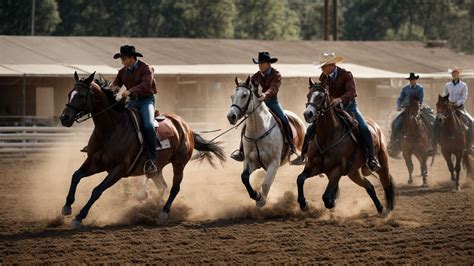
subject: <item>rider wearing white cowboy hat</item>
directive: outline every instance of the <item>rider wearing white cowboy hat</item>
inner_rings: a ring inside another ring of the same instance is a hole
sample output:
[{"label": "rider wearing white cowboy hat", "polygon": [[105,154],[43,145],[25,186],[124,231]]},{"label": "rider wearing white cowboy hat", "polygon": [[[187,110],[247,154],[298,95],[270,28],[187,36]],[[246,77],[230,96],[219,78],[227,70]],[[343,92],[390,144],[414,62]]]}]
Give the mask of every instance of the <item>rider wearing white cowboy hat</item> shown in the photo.
[{"label": "rider wearing white cowboy hat", "polygon": [[[449,95],[449,101],[454,104],[457,110],[467,124],[468,126],[468,130],[466,138],[466,150],[470,155],[472,152],[472,142],[473,120],[471,116],[465,108],[465,103],[467,99],[468,91],[468,87],[466,83],[460,79],[460,74],[462,73],[462,69],[458,67],[453,67],[452,69],[448,69],[448,72],[452,75],[452,80],[445,84],[444,92],[444,96]],[[430,155],[436,153],[436,149],[439,137],[440,129],[440,124],[436,119],[433,131],[432,145],[429,151]]]},{"label": "rider wearing white cowboy hat", "polygon": [[[319,62],[314,64],[323,71],[322,72],[319,78],[322,85],[327,88],[332,99],[331,106],[341,106],[346,111],[353,114],[358,123],[361,143],[366,155],[368,167],[373,171],[377,171],[381,166],[374,153],[372,135],[365,120],[357,107],[356,99],[356,91],[355,82],[351,73],[343,68],[336,66],[336,64],[342,62],[343,58],[339,56],[336,56],[334,52],[323,52],[319,57]],[[308,128],[306,133],[301,157],[299,157],[292,161],[293,164],[303,164],[305,160],[304,157],[307,151],[309,142],[316,132],[316,123],[312,123]]]}]

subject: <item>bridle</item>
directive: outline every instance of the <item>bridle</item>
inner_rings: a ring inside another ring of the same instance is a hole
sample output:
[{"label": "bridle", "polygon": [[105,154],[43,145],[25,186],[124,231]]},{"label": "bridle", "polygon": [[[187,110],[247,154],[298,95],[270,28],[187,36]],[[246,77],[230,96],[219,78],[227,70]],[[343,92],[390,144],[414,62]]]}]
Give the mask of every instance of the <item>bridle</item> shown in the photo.
[{"label": "bridle", "polygon": [[328,106],[328,94],[327,90],[322,87],[322,86],[318,84],[313,84],[315,85],[310,86],[310,89],[316,90],[311,93],[319,92],[323,92],[325,98],[323,104],[319,106],[314,103],[315,102],[308,101],[305,106],[308,107],[308,106],[312,106],[316,111],[313,117],[318,118],[324,116],[325,113],[334,107],[335,106]]},{"label": "bridle", "polygon": [[[242,107],[236,104],[232,104],[230,108],[234,107],[239,110],[240,114],[240,118],[244,116],[247,112],[254,95],[255,93],[255,96],[259,96],[252,90],[252,88],[246,85],[240,85],[235,88],[243,88],[248,90],[249,92],[249,96],[244,106]],[[252,111],[248,113],[247,117],[245,119],[255,111],[261,104],[260,102]]]},{"label": "bridle", "polygon": [[[75,83],[75,86],[79,86],[87,89],[87,92],[85,100],[80,108],[72,105],[68,102],[65,106],[77,112],[76,116],[73,120],[77,123],[82,123],[92,118],[108,111],[113,108],[122,102],[118,101],[101,111],[97,113],[93,114],[92,113],[95,108],[95,105],[93,100],[92,97],[94,94],[92,87],[92,85],[88,86],[84,81],[80,80]],[[85,111],[85,110],[88,105],[89,103],[91,106],[91,110],[89,111]]]}]

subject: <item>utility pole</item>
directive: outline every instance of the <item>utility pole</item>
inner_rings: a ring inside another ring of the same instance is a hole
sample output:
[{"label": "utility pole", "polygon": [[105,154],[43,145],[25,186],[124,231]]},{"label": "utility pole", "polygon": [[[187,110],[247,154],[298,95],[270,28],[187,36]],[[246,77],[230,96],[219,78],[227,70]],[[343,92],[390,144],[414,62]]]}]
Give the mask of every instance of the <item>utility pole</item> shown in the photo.
[{"label": "utility pole", "polygon": [[328,31],[328,0],[324,0],[324,11],[323,18],[324,36],[324,40],[329,40]]},{"label": "utility pole", "polygon": [[31,35],[34,36],[35,26],[35,0],[32,0],[32,6],[31,23]]},{"label": "utility pole", "polygon": [[333,40],[336,41],[338,40],[338,2],[337,0],[333,0]]}]

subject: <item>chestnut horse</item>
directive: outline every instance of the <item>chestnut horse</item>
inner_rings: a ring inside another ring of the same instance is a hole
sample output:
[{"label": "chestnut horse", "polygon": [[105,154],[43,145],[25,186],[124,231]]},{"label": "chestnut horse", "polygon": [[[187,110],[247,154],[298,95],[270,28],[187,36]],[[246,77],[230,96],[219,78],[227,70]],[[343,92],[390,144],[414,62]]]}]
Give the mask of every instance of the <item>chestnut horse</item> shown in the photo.
[{"label": "chestnut horse", "polygon": [[430,139],[432,128],[427,126],[422,117],[422,111],[420,102],[418,97],[411,95],[409,104],[406,108],[402,122],[401,138],[400,140],[402,153],[409,173],[408,184],[413,184],[413,167],[412,154],[420,161],[421,173],[423,181],[423,186],[427,186],[428,169],[427,165],[428,155],[428,150],[430,146]]},{"label": "chestnut horse", "polygon": [[[142,145],[137,133],[135,122],[128,110],[116,102],[112,91],[98,86],[93,80],[95,72],[85,79],[79,79],[77,73],[74,74],[75,80],[75,85],[68,95],[68,102],[60,117],[61,122],[63,126],[70,127],[83,116],[88,114],[92,117],[95,127],[88,142],[87,157],[78,170],[73,174],[65,205],[61,210],[62,215],[69,215],[73,212],[71,206],[75,200],[75,193],[79,182],[82,178],[105,171],[109,174],[98,186],[93,189],[91,197],[86,204],[73,220],[71,225],[75,228],[79,227],[93,205],[105,190],[113,185],[123,177],[144,175],[143,168],[146,155],[137,156],[141,149]],[[200,158],[206,158],[212,163],[212,158],[218,158],[221,162],[225,160],[222,148],[217,143],[210,143],[201,138],[198,134],[192,131],[183,119],[176,115],[170,114],[164,114],[175,135],[169,139],[171,147],[157,151],[157,162],[158,174],[152,177],[161,192],[165,190],[166,184],[161,173],[164,166],[171,163],[173,167],[173,184],[168,198],[160,214],[160,221],[166,221],[172,204],[180,189],[180,184],[183,178],[183,170],[191,158],[194,148],[202,153]]]},{"label": "chestnut horse", "polygon": [[[467,172],[467,176],[470,177],[472,173],[472,170],[470,162],[469,155],[465,150],[466,145],[466,137],[467,131],[465,126],[460,117],[456,113],[456,108],[453,104],[449,102],[449,94],[443,97],[440,94],[436,105],[437,113],[436,119],[440,126],[440,131],[439,142],[442,154],[446,161],[451,175],[451,180],[455,182],[455,189],[459,191],[461,189],[459,181],[461,168],[461,161],[462,161]],[[452,156],[456,157],[456,166],[453,165]]]},{"label": "chestnut horse", "polygon": [[389,174],[388,157],[385,141],[382,131],[374,121],[368,120],[369,127],[373,137],[375,153],[382,167],[377,172],[385,192],[386,210],[377,197],[374,187],[369,180],[361,176],[360,170],[366,176],[370,174],[363,151],[357,142],[357,124],[353,122],[353,118],[344,111],[336,109],[330,105],[331,99],[328,91],[319,84],[309,79],[309,88],[307,108],[304,113],[305,120],[309,123],[316,123],[316,133],[309,145],[307,162],[303,171],[297,178],[299,208],[306,212],[309,208],[304,195],[304,183],[307,178],[325,173],[329,180],[327,187],[322,197],[326,208],[330,209],[335,207],[338,194],[338,184],[341,176],[346,175],[354,182],[365,189],[373,201],[379,213],[387,214],[394,208],[395,200],[395,187],[391,175]]}]

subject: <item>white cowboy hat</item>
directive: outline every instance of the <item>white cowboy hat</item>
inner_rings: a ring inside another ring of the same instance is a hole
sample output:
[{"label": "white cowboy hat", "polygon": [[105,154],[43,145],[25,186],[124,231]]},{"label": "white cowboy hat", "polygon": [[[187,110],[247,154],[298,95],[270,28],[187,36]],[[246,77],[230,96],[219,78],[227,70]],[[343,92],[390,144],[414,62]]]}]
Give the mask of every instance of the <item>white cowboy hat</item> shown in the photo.
[{"label": "white cowboy hat", "polygon": [[462,69],[456,66],[455,65],[452,69],[448,69],[448,72],[451,73],[456,71],[460,74],[462,73]]},{"label": "white cowboy hat", "polygon": [[319,55],[319,62],[314,62],[313,64],[318,68],[320,68],[328,64],[334,64],[342,62],[344,59],[343,57],[337,56],[336,56],[334,52],[324,52]]}]

